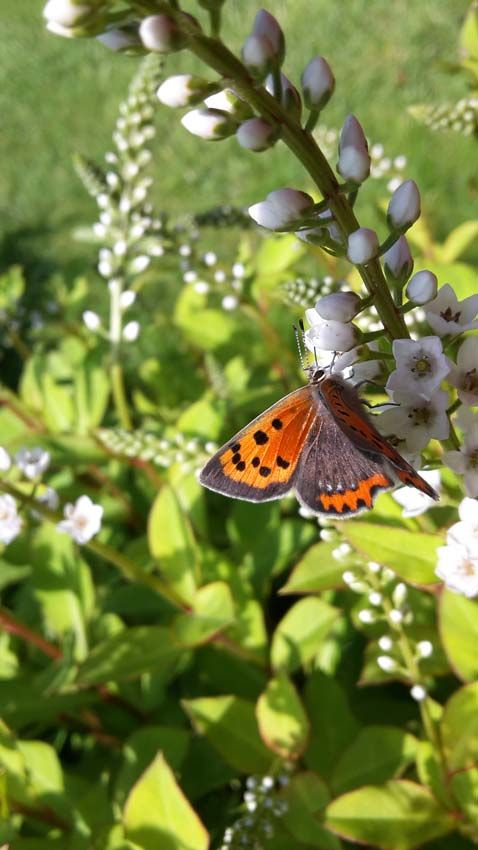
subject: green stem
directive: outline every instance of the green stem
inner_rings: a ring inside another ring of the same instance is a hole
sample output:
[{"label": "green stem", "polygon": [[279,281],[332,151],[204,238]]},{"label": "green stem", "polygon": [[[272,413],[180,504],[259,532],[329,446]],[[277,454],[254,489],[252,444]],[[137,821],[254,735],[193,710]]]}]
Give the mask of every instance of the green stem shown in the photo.
[{"label": "green stem", "polygon": [[122,318],[120,298],[121,297],[122,285],[120,279],[112,279],[110,283],[110,330],[109,334],[111,345],[111,361],[110,372],[112,391],[116,411],[122,427],[127,430],[132,430],[132,423],[128,407],[124,384],[124,380],[120,357],[121,350]]},{"label": "green stem", "polygon": [[[345,239],[360,226],[353,210],[339,187],[336,177],[325,157],[310,133],[300,127],[295,119],[285,111],[281,104],[262,87],[258,87],[249,75],[246,68],[222,42],[203,35],[182,15],[178,13],[167,3],[159,3],[160,9],[176,18],[179,24],[189,37],[189,49],[198,58],[213,69],[222,77],[230,80],[233,87],[260,115],[273,124],[278,123],[281,127],[281,138],[304,167],[326,200]],[[402,317],[396,308],[384,277],[379,260],[375,257],[368,264],[356,266],[369,293],[373,296],[375,305],[386,330],[391,338],[409,338],[409,333]]]},{"label": "green stem", "polygon": [[[112,547],[92,539],[83,545],[85,549],[90,551],[117,567],[125,579],[136,582],[148,587],[163,597],[175,608],[182,611],[187,610],[187,606],[181,598],[160,578],[147,572],[140,566]],[[0,481],[0,490],[11,495],[23,505],[32,508],[44,518],[55,525],[63,519],[62,515],[58,512],[51,510],[40,502],[5,481]]]},{"label": "green stem", "polygon": [[127,430],[132,430],[132,421],[129,412],[124,385],[123,372],[121,365],[115,358],[110,367],[110,373],[112,390],[115,407],[122,427]]},{"label": "green stem", "polygon": [[305,132],[311,133],[315,127],[317,123],[319,116],[319,110],[315,109],[311,109],[308,118],[304,127]]}]

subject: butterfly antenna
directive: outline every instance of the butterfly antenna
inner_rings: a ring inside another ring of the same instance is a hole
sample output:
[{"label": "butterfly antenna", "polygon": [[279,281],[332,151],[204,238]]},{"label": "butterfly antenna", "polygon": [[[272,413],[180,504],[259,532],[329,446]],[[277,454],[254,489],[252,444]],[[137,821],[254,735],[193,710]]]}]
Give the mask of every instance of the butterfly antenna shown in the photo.
[{"label": "butterfly antenna", "polygon": [[304,335],[304,330],[302,320],[299,323],[299,328],[294,325],[294,331],[298,352],[299,359],[302,369],[305,373],[306,370],[303,347],[304,345],[303,339]]}]

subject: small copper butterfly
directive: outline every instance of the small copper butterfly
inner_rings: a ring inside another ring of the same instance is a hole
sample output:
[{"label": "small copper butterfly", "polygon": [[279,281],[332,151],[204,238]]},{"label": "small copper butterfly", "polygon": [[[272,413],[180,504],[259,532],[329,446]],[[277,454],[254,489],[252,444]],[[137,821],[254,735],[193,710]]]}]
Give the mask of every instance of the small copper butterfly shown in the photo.
[{"label": "small copper butterfly", "polygon": [[437,501],[439,497],[433,489],[377,430],[364,409],[362,401],[353,385],[337,374],[326,374],[322,369],[311,367],[309,371],[309,383],[285,396],[240,431],[209,460],[200,473],[199,480],[205,487],[231,497],[257,502],[279,498],[294,489],[300,503],[316,513],[338,518],[346,518],[371,509],[376,495],[393,487],[399,482],[418,489]]}]

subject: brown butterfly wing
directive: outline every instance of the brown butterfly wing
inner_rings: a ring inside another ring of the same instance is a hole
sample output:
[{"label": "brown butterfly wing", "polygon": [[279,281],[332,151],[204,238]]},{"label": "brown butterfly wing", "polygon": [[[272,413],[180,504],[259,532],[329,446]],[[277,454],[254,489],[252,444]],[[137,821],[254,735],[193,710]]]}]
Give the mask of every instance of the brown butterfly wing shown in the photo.
[{"label": "brown butterfly wing", "polygon": [[202,484],[212,490],[228,496],[258,502],[277,498],[289,492],[293,486],[305,442],[316,417],[316,406],[309,386],[305,386],[289,394],[276,403],[241,430],[211,458],[200,473],[199,479]]},{"label": "brown butterfly wing", "polygon": [[296,492],[300,503],[316,513],[328,515],[335,518],[347,518],[372,508],[375,496],[380,492],[391,489],[395,483],[386,468],[387,464],[379,458],[374,458],[358,449],[338,426],[325,406],[318,400],[319,414],[309,434],[301,459],[296,479]]},{"label": "brown butterfly wing", "polygon": [[360,398],[355,388],[338,376],[330,376],[323,380],[316,390],[339,427],[357,447],[363,451],[387,460],[394,467],[394,471],[397,477],[403,484],[414,487],[436,500],[440,499],[436,492],[377,430],[365,411]]}]

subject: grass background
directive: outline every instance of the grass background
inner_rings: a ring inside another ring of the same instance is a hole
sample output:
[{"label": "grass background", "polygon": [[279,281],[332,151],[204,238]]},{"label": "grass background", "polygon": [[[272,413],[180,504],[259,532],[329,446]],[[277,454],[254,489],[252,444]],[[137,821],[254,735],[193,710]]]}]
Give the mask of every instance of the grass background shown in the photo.
[{"label": "grass background", "polygon": [[[417,180],[437,236],[441,238],[456,224],[477,216],[478,183],[473,176],[477,142],[452,133],[435,134],[416,124],[406,111],[408,105],[421,101],[438,102],[457,99],[465,93],[463,76],[446,74],[443,64],[456,60],[460,28],[469,0],[402,0],[343,0],[339,4],[324,0],[271,0],[267,8],[277,16],[286,34],[288,49],[284,71],[297,82],[304,64],[317,52],[328,57],[337,79],[337,93],[323,115],[326,124],[338,127],[350,111],[355,112],[370,139],[384,143],[387,155],[407,154],[406,176]],[[85,250],[71,241],[71,227],[93,220],[96,210],[74,174],[70,158],[76,150],[100,160],[109,146],[118,106],[139,60],[110,53],[96,41],[70,41],[50,35],[43,29],[40,0],[2,0],[2,42],[0,54],[2,132],[0,136],[0,196],[3,238],[2,262],[21,262],[44,270],[53,268]],[[251,204],[273,189],[285,185],[307,188],[306,176],[282,144],[263,156],[242,151],[234,139],[211,145],[188,135],[179,122],[179,115],[163,107],[159,109],[155,165],[157,206],[185,213],[220,203]],[[255,0],[226,0],[224,36],[232,49],[238,52],[260,3]],[[194,67],[189,56],[176,54],[168,61],[167,74]],[[359,215],[363,225],[367,225],[367,200]],[[184,7],[197,13],[197,3],[185,2]]]}]

